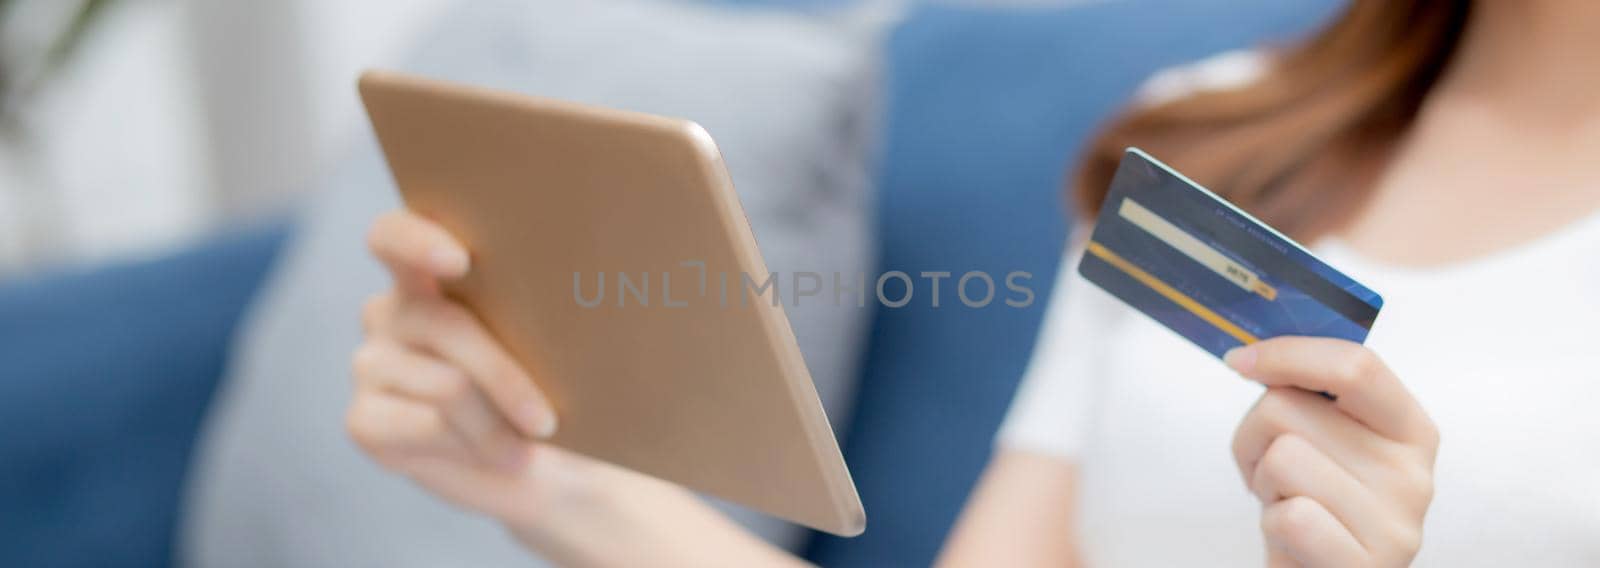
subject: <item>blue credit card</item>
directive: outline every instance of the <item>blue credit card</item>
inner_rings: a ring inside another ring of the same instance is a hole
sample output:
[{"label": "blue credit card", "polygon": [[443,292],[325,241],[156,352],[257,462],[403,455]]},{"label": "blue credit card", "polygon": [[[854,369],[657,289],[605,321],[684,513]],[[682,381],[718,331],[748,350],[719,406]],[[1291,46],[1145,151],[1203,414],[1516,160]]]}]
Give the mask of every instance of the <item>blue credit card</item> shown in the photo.
[{"label": "blue credit card", "polygon": [[1219,358],[1231,348],[1282,335],[1321,336],[1364,342],[1382,306],[1381,296],[1313,256],[1305,248],[1138,149],[1129,148],[1119,166],[1078,269],[1082,276]]}]

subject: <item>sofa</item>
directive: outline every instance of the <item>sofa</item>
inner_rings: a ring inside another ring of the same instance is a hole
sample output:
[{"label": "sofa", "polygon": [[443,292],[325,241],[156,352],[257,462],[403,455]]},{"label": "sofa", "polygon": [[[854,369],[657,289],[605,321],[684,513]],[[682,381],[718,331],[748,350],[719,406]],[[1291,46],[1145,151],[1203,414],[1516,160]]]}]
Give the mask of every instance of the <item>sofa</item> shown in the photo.
[{"label": "sofa", "polygon": [[[1292,38],[1325,19],[1338,4],[1333,0],[1198,2],[1190,0],[1128,0],[1115,2],[1014,4],[1004,7],[949,3],[911,5],[888,38],[881,168],[877,185],[878,270],[927,270],[929,266],[1034,274],[1033,289],[1050,290],[1072,217],[1062,195],[1067,172],[1085,140],[1152,72],[1218,52]],[[229,359],[233,333],[296,224],[292,218],[242,231],[232,231],[162,258],[0,282],[0,513],[0,566],[162,566],[174,563],[174,531],[199,425]],[[922,566],[930,563],[988,457],[994,434],[1028,358],[1046,299],[1026,309],[976,310],[922,305],[875,311],[853,412],[843,431],[843,448],[871,521],[865,535],[850,539],[814,534],[805,557],[824,566]]]}]

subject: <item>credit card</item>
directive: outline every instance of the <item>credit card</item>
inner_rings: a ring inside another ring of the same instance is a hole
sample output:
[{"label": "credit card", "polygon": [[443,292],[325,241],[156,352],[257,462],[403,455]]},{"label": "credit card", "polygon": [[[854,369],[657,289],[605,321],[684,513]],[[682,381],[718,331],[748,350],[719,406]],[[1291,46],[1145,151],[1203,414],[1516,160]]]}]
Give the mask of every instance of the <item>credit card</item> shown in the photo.
[{"label": "credit card", "polygon": [[1364,342],[1382,307],[1381,296],[1315,257],[1305,248],[1138,149],[1129,148],[1122,159],[1078,269],[1083,277],[1219,358],[1231,348],[1282,335],[1321,336]]}]

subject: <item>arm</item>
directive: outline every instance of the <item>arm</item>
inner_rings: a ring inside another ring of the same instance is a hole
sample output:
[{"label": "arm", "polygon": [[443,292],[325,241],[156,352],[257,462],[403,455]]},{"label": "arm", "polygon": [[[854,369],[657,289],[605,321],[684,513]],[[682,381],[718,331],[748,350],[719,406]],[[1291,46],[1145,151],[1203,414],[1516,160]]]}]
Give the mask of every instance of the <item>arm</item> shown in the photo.
[{"label": "arm", "polygon": [[523,544],[561,566],[753,566],[796,565],[803,563],[746,532],[678,486],[540,443],[557,431],[557,418],[533,379],[505,351],[469,311],[440,293],[440,282],[466,274],[470,260],[464,248],[439,227],[408,212],[394,212],[379,219],[370,235],[370,247],[394,277],[395,289],[370,299],[362,316],[367,338],[354,357],[355,395],[346,413],[347,429],[358,445],[379,464],[405,476],[454,505],[497,519]]},{"label": "arm", "polygon": [[991,460],[943,550],[937,565],[948,567],[984,566],[1081,566],[1077,550],[1075,514],[1076,467],[1066,460],[1026,451],[1000,448]]}]

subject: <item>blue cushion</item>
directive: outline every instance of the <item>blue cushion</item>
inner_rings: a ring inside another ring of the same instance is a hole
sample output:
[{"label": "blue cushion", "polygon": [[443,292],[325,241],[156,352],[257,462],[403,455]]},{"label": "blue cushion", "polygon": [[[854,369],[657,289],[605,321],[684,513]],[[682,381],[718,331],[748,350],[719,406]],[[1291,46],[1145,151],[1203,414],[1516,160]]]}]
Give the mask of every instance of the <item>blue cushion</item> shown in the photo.
[{"label": "blue cushion", "polygon": [[171,551],[183,479],[198,425],[222,370],[233,329],[283,239],[286,228],[277,226],[208,243],[202,247],[160,260],[13,282],[0,286],[0,561],[2,566],[166,566],[172,563]]},{"label": "blue cushion", "polygon": [[918,566],[930,564],[990,452],[991,442],[1027,360],[1066,238],[1063,180],[1083,142],[1154,70],[1303,30],[1327,16],[1334,0],[1199,2],[1186,0],[1104,2],[1076,7],[992,8],[928,5],[916,7],[890,40],[887,146],[879,203],[883,270],[1031,272],[1038,301],[1025,310],[994,304],[981,310],[962,307],[946,281],[938,309],[923,300],[877,313],[855,415],[844,447],[868,514],[868,531],[854,540],[817,535],[807,552],[810,559],[824,566]]}]

